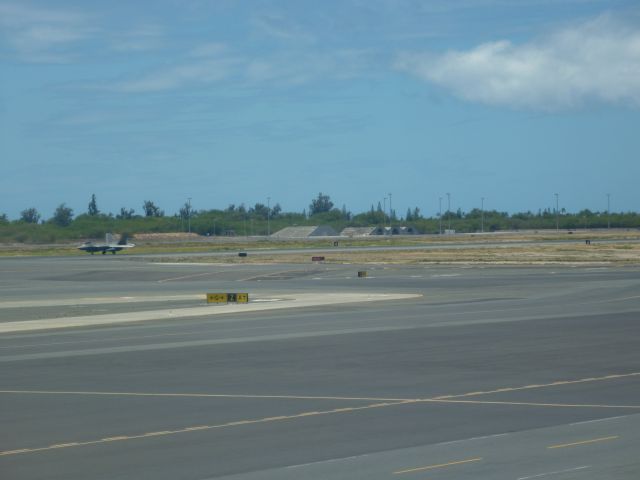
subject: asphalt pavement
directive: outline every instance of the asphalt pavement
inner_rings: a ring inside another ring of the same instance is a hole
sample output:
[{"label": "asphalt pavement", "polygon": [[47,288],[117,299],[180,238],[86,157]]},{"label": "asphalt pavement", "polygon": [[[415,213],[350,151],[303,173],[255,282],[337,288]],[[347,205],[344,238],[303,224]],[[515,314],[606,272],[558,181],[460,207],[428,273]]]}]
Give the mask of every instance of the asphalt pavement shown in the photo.
[{"label": "asphalt pavement", "polygon": [[[57,322],[115,314],[123,323],[0,333],[0,477],[4,479],[146,478],[161,479],[358,479],[535,479],[637,479],[640,475],[638,452],[640,429],[640,267],[498,267],[358,265],[223,265],[154,263],[124,256],[0,259],[0,324],[35,321]],[[204,292],[249,292],[252,306],[285,304],[284,298],[314,295],[322,301],[290,308],[207,313]],[[157,314],[157,319],[138,321],[140,313],[206,308],[202,314],[184,317]],[[411,296],[369,301],[365,297],[387,294]],[[335,303],[336,295],[352,295],[353,302]],[[368,278],[357,278],[357,270],[367,270]]]}]

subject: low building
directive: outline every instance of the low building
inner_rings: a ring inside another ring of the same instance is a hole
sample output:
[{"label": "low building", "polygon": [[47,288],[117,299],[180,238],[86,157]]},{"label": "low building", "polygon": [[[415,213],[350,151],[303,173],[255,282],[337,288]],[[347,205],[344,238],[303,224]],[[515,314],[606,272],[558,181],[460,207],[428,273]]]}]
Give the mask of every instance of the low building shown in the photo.
[{"label": "low building", "polygon": [[378,233],[379,228],[373,227],[348,227],[343,229],[339,236],[348,237],[364,237],[374,235],[380,235],[384,233]]},{"label": "low building", "polygon": [[270,238],[293,239],[301,239],[313,237],[338,236],[338,233],[331,227],[327,225],[321,226],[301,226],[287,227],[272,234]]},{"label": "low building", "polygon": [[420,233],[412,226],[402,226],[386,227],[379,226],[377,227],[348,227],[343,230],[340,235],[344,237],[363,237],[385,235],[415,235]]}]

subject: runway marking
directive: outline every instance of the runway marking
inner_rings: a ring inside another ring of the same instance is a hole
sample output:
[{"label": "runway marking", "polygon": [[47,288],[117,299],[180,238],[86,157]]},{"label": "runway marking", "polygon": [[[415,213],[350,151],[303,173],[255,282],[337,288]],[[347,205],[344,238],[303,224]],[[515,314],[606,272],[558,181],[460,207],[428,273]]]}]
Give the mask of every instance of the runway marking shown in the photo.
[{"label": "runway marking", "polygon": [[181,397],[204,398],[219,398],[274,399],[311,400],[364,401],[387,402],[412,402],[425,401],[422,399],[390,398],[366,397],[315,396],[275,395],[226,394],[188,393],[155,393],[133,392],[113,392],[79,391],[58,391],[36,390],[0,390],[0,394],[23,394],[46,395],[74,395],[97,396],[120,396],[143,397]]},{"label": "runway marking", "polygon": [[523,402],[499,401],[464,400],[452,400],[430,399],[425,399],[418,402],[449,403],[480,404],[511,405],[548,407],[569,408],[599,408],[634,409],[640,409],[640,405],[618,405],[596,404],[573,404],[551,403]]},{"label": "runway marking", "polygon": [[576,442],[549,446],[548,445],[547,449],[553,449],[569,447],[582,445],[595,443],[600,442],[613,440],[619,438],[618,434],[612,436],[604,437]]},{"label": "runway marking", "polygon": [[600,301],[596,302],[589,302],[592,303],[609,303],[621,301],[636,299],[640,298],[640,296],[628,296],[630,297],[625,297],[607,300]]},{"label": "runway marking", "polygon": [[295,269],[291,270],[287,270],[270,273],[258,275],[256,275],[249,277],[237,280],[238,281],[245,281],[258,280],[267,278],[272,277],[276,277],[283,274],[297,272],[307,272],[304,270],[300,270]]},{"label": "runway marking", "polygon": [[[342,408],[320,411],[304,412],[292,415],[242,420],[213,425],[206,425],[186,427],[174,430],[167,430],[124,436],[108,437],[97,440],[82,441],[59,444],[55,444],[44,447],[17,449],[5,451],[0,451],[0,456],[6,456],[27,453],[32,453],[50,450],[94,445],[154,437],[160,437],[202,430],[206,430],[219,429],[243,425],[266,423],[309,417],[328,415],[345,412]],[[376,403],[358,407],[354,407],[350,409],[351,411],[372,409],[404,404],[410,402],[402,401],[403,402],[385,403]]]},{"label": "runway marking", "polygon": [[627,417],[629,415],[622,415],[624,416],[609,417],[596,419],[571,423],[569,425],[573,426],[576,425],[582,425],[586,424],[603,422],[617,420]]},{"label": "runway marking", "polygon": [[220,394],[206,393],[171,393],[84,391],[23,390],[0,390],[0,394],[29,394],[52,395],[123,396],[160,397],[228,398],[267,399],[322,400],[396,402],[410,402],[414,403],[423,402],[464,403],[487,403],[539,406],[575,406],[613,408],[640,408],[636,405],[619,405],[564,404],[523,402],[493,401],[481,401],[477,400],[465,401],[456,399],[468,397],[524,390],[600,381],[639,376],[640,372],[633,372],[625,374],[615,374],[599,377],[592,377],[574,380],[556,381],[544,384],[536,384],[518,387],[508,387],[485,391],[477,391],[460,394],[456,394],[425,398],[391,398],[369,397],[319,396],[287,395]]},{"label": "runway marking", "polygon": [[[468,400],[454,400],[457,398],[520,390],[599,381],[639,376],[640,372],[624,374],[614,374],[601,377],[592,377],[578,380],[558,381],[550,383],[498,389],[490,391],[478,391],[455,395],[450,395],[428,398],[401,399],[395,398],[350,397],[328,396],[257,395],[205,394],[171,393],[104,392],[27,390],[0,390],[0,394],[85,395],[108,396],[184,397],[194,397],[268,399],[330,400],[347,401],[374,401],[369,405],[350,407],[341,407],[329,410],[304,412],[298,414],[242,420],[213,425],[190,426],[174,430],[167,430],[134,435],[109,437],[97,440],[56,444],[45,447],[17,449],[0,452],[0,456],[37,452],[55,449],[75,447],[169,435],[203,430],[208,430],[263,423],[275,422],[317,416],[343,413],[410,404],[427,403],[465,403],[560,407],[621,408],[640,408],[636,406],[550,404],[526,402],[511,402]],[[614,439],[619,437],[613,436],[568,444],[551,446],[546,448],[559,448]],[[461,462],[478,460],[472,459]]]},{"label": "runway marking", "polygon": [[180,280],[185,279],[198,277],[216,274],[219,273],[223,273],[221,272],[205,272],[207,273],[194,274],[176,277],[166,278],[167,279],[158,280],[157,283],[164,283],[176,280]]},{"label": "runway marking", "polygon": [[120,296],[98,297],[90,297],[79,299],[58,299],[34,300],[36,299],[17,301],[4,301],[0,302],[0,309],[11,308],[38,307],[71,306],[106,304],[122,304],[172,301],[191,300],[200,298],[200,295],[188,294],[182,295],[146,296]]},{"label": "runway marking", "polygon": [[431,400],[442,400],[466,397],[508,392],[544,388],[557,386],[592,382],[631,377],[640,376],[640,372],[633,372],[626,374],[615,374],[599,377],[591,377],[582,379],[574,380],[556,381],[551,383],[541,384],[535,384],[518,387],[508,387],[487,391],[479,391],[461,394],[445,395],[432,398]]},{"label": "runway marking", "polygon": [[478,457],[469,459],[450,462],[442,464],[438,464],[421,467],[411,468],[412,469],[401,470],[393,472],[394,475],[414,472],[421,471],[429,470],[451,466],[468,463],[480,461],[484,458],[481,457]]},{"label": "runway marking", "polygon": [[520,477],[516,480],[527,480],[540,477],[560,474],[563,473],[571,472],[584,469],[591,468],[591,466],[579,466],[581,467],[577,467],[563,470],[544,473],[528,476],[522,477]]}]

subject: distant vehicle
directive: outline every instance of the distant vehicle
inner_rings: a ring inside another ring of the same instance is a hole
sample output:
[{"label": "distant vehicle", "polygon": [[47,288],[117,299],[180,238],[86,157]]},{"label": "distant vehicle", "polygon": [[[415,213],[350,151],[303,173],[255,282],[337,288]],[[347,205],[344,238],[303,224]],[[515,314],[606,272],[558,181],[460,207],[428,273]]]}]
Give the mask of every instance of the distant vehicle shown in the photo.
[{"label": "distant vehicle", "polygon": [[117,243],[114,243],[112,235],[113,234],[107,233],[105,237],[105,244],[98,244],[91,242],[86,242],[79,246],[78,249],[91,253],[92,255],[97,252],[101,252],[103,255],[110,251],[113,254],[124,249],[131,248],[135,246],[135,244],[131,244],[127,242],[126,236],[121,238]]}]

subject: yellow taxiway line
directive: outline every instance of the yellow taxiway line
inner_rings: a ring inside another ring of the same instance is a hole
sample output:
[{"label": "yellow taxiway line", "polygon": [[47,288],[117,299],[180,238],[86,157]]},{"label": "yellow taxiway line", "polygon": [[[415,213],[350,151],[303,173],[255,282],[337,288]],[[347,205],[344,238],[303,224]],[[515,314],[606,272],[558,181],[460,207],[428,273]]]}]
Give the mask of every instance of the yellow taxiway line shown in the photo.
[{"label": "yellow taxiway line", "polygon": [[469,459],[456,461],[440,464],[430,465],[422,467],[419,467],[403,470],[393,472],[394,475],[422,471],[430,470],[440,468],[462,464],[480,461],[482,460],[482,457],[478,457]]},{"label": "yellow taxiway line", "polygon": [[548,446],[547,449],[554,449],[570,447],[582,445],[595,443],[600,442],[613,440],[619,438],[616,434],[611,436],[603,437],[587,440],[570,443]]},{"label": "yellow taxiway line", "polygon": [[[499,389],[488,391],[480,391],[429,398],[400,399],[361,397],[319,396],[269,395],[248,395],[187,393],[107,392],[59,391],[33,390],[0,390],[0,394],[63,395],[102,395],[106,396],[187,397],[200,398],[205,397],[222,398],[322,400],[343,401],[363,401],[376,402],[364,406],[344,407],[321,411],[314,411],[257,419],[248,419],[213,425],[190,426],[179,429],[111,437],[95,440],[55,444],[46,447],[28,448],[0,451],[0,456],[11,455],[82,446],[160,436],[254,424],[288,420],[325,415],[335,414],[410,404],[425,403],[461,403],[536,406],[546,407],[603,408],[638,409],[640,405],[615,405],[569,404],[522,402],[509,402],[456,399],[489,394],[526,390],[573,384],[602,381],[639,376],[640,372],[626,373],[572,380]],[[559,448],[614,439],[618,436],[612,436],[570,444],[556,445],[547,448]]]}]

